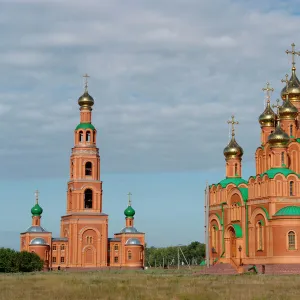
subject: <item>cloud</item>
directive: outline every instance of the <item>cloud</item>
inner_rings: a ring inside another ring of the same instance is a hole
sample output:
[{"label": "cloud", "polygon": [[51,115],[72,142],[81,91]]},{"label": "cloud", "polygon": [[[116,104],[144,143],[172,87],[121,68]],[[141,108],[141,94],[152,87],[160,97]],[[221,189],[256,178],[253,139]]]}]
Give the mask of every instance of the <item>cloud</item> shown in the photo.
[{"label": "cloud", "polygon": [[136,172],[204,170],[224,164],[222,151],[228,141],[228,128],[226,122],[233,112],[240,123],[237,129],[237,139],[245,150],[244,161],[253,160],[255,148],[259,145],[260,130],[257,119],[263,108],[264,96],[261,89],[269,80],[276,91],[273,98],[277,97],[282,87],[280,80],[290,68],[290,60],[284,52],[292,42],[298,43],[294,32],[300,25],[296,2],[291,1],[287,4],[280,1],[241,1],[217,0],[213,1],[185,0],[162,1],[154,0],[150,2],[132,0],[124,1],[2,1],[0,16],[1,23],[0,30],[3,41],[0,51],[1,83],[0,125],[3,129],[0,151],[6,158],[0,176],[36,176],[35,168],[41,165],[39,176],[67,176],[68,156],[73,143],[73,131],[79,120],[77,100],[82,92],[83,80],[80,76],[87,71],[91,76],[89,89],[95,100],[93,122],[98,130],[98,137],[103,172]]}]

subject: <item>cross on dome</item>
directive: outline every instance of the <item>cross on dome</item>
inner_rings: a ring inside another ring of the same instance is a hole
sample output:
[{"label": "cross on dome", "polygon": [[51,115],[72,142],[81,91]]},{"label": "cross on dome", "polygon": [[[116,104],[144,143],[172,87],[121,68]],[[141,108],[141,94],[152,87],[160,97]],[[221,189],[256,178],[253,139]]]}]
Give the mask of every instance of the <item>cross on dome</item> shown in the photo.
[{"label": "cross on dome", "polygon": [[35,192],[35,196],[36,204],[38,204],[39,192],[37,189]]},{"label": "cross on dome", "polygon": [[87,73],[82,76],[85,78],[85,91],[87,91],[88,87],[88,78],[90,78],[90,77]]},{"label": "cross on dome", "polygon": [[261,89],[264,91],[266,91],[267,102],[269,103],[270,101],[270,92],[273,92],[274,90],[274,88],[271,88],[269,82],[267,82],[266,85],[267,86]]},{"label": "cross on dome", "polygon": [[126,195],[128,195],[128,206],[131,206],[131,200],[130,196],[132,196],[132,194],[130,192]]},{"label": "cross on dome", "polygon": [[286,51],[285,50],[286,54],[291,54],[292,56],[292,61],[293,69],[295,69],[295,55],[296,55],[300,56],[300,52],[298,51],[297,53],[295,50],[295,44],[293,43],[290,45],[292,46],[292,50],[291,51],[287,50]]},{"label": "cross on dome", "polygon": [[240,123],[237,121],[235,121],[234,116],[233,114],[231,117],[231,120],[228,120],[227,123],[230,124],[231,124],[231,133],[233,138],[235,135],[235,130],[234,126],[236,123],[236,125]]}]

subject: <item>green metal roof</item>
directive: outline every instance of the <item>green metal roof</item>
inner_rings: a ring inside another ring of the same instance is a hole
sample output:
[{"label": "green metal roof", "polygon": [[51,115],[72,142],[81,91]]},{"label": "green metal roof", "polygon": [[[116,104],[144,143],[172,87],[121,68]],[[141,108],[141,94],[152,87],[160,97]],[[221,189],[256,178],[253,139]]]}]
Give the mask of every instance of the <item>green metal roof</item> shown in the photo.
[{"label": "green metal roof", "polygon": [[96,128],[90,123],[82,123],[78,124],[75,130],[82,129],[90,129],[94,130]]},{"label": "green metal roof", "polygon": [[236,238],[242,238],[243,236],[242,229],[240,225],[238,224],[231,224],[233,227],[235,231],[235,234]]},{"label": "green metal roof", "polygon": [[282,208],[278,211],[276,212],[274,216],[300,216],[300,207],[298,206],[289,206]]},{"label": "green metal roof", "polygon": [[289,175],[290,174],[294,174],[298,176],[299,178],[298,174],[297,174],[293,171],[285,167],[281,167],[283,168],[272,168],[268,170],[260,175],[262,178],[266,173],[270,179],[273,179],[275,176],[276,175],[280,173],[281,174],[285,176],[285,177]]},{"label": "green metal roof", "polygon": [[224,188],[229,184],[235,184],[237,186],[242,183],[248,184],[247,183],[247,181],[240,177],[231,177],[233,178],[228,178],[224,179],[217,184],[219,184]]},{"label": "green metal roof", "polygon": [[242,195],[242,197],[245,203],[248,199],[248,188],[238,188],[240,191]]}]

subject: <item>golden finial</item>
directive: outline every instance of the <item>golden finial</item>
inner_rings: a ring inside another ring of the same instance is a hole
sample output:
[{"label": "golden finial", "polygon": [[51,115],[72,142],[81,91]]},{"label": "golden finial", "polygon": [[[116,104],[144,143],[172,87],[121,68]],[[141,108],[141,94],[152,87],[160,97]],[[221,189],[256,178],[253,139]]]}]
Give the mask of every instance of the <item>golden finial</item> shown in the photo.
[{"label": "golden finial", "polygon": [[286,84],[286,92],[288,89],[289,82],[288,75],[287,73],[285,76],[285,79],[281,79],[281,82],[285,82]]},{"label": "golden finial", "polygon": [[267,99],[267,103],[270,103],[270,92],[273,92],[274,90],[275,89],[271,88],[269,82],[267,82],[266,85],[266,87],[262,88],[262,91],[266,91]]},{"label": "golden finial", "polygon": [[235,121],[234,116],[233,114],[231,117],[231,120],[226,121],[228,122],[226,123],[231,124],[232,128],[231,129],[231,134],[233,138],[235,135],[235,130],[234,126],[235,124],[239,124],[239,122],[237,121]]},{"label": "golden finial", "polygon": [[273,108],[277,108],[277,116],[279,119],[279,109],[281,106],[279,104],[280,100],[278,99],[276,100],[277,104],[278,105],[273,104],[272,106]]},{"label": "golden finial", "polygon": [[90,77],[87,73],[82,76],[85,78],[85,92],[87,92],[88,88],[88,78]]},{"label": "golden finial", "polygon": [[37,189],[35,192],[35,196],[36,204],[38,204],[39,191]]},{"label": "golden finial", "polygon": [[132,196],[132,195],[129,191],[128,196],[128,206],[131,206],[131,200],[130,196]]},{"label": "golden finial", "polygon": [[295,66],[295,55],[298,55],[299,57],[300,53],[300,52],[296,52],[295,49],[295,44],[293,43],[290,45],[292,46],[292,50],[291,51],[287,50],[286,49],[286,54],[291,54],[292,56],[292,65],[293,65],[292,69],[296,69]]}]

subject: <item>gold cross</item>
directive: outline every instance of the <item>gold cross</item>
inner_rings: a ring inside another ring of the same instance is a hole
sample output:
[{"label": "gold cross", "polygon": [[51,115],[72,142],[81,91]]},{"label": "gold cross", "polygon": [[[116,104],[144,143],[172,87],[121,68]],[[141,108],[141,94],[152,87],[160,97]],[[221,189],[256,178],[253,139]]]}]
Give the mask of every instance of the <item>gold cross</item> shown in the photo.
[{"label": "gold cross", "polygon": [[233,114],[231,117],[231,120],[228,120],[227,123],[232,125],[232,130],[231,128],[232,133],[232,137],[234,137],[235,133],[234,130],[235,132],[234,126],[235,124],[239,124],[239,122],[237,121],[235,121],[234,116]]},{"label": "gold cross", "polygon": [[292,50],[291,51],[287,50],[286,51],[287,54],[292,54],[292,63],[294,69],[295,67],[295,55],[298,55],[299,57],[300,53],[300,52],[296,52],[295,49],[295,44],[293,43],[290,45],[292,46]]},{"label": "gold cross", "polygon": [[39,191],[37,189],[35,192],[36,204],[38,204]]},{"label": "gold cross", "polygon": [[278,105],[273,104],[272,106],[273,108],[277,108],[277,116],[279,119],[279,109],[281,106],[279,104],[280,100],[278,99],[276,100],[277,104]]},{"label": "gold cross", "polygon": [[85,91],[87,91],[88,85],[88,78],[90,77],[87,73],[82,76],[85,78]]},{"label": "gold cross", "polygon": [[275,89],[271,88],[269,82],[267,82],[266,85],[267,86],[261,89],[264,91],[266,91],[267,97],[267,102],[270,102],[270,91],[273,92],[274,90]]},{"label": "gold cross", "polygon": [[131,200],[130,196],[132,195],[129,191],[128,195],[129,199],[128,200],[128,206],[131,206]]},{"label": "gold cross", "polygon": [[288,79],[288,74],[286,74],[285,77],[285,79],[282,79],[281,82],[285,82],[286,84],[286,93],[288,89],[289,80]]}]

